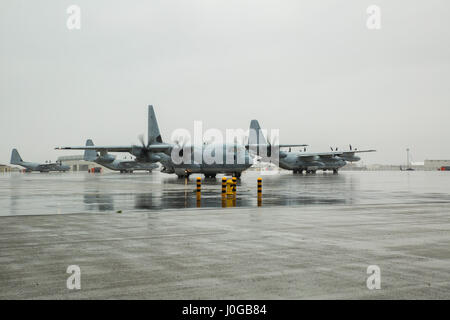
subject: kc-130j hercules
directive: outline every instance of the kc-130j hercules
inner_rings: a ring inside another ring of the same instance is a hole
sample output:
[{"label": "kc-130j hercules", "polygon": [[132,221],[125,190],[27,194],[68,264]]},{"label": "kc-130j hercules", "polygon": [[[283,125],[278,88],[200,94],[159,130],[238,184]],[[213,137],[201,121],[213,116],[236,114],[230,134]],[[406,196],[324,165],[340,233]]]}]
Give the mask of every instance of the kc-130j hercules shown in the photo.
[{"label": "kc-130j hercules", "polygon": [[[151,172],[154,169],[158,167],[158,165],[154,163],[146,162],[140,162],[133,160],[117,159],[116,156],[109,154],[107,151],[103,150],[98,155],[96,150],[89,149],[84,151],[84,160],[94,162],[103,166],[111,170],[118,171],[121,173],[131,173],[138,170]],[[93,140],[89,139],[86,142],[86,146],[94,146]]]},{"label": "kc-130j hercules", "polygon": [[[177,144],[172,144],[164,143],[161,136],[155,114],[153,106],[150,105],[148,109],[148,138],[146,144],[141,136],[141,145],[121,146],[91,146],[69,147],[59,147],[55,149],[64,150],[87,150],[98,151],[102,154],[109,152],[127,152],[135,156],[137,162],[160,162],[163,166],[162,172],[167,173],[176,173],[179,177],[188,176],[193,173],[202,173],[207,177],[214,177],[218,173],[234,174],[238,178],[242,172],[253,164],[247,150],[243,146],[223,145],[224,154],[233,153],[231,157],[235,161],[232,163],[216,163],[206,164],[203,160],[203,153],[205,146],[181,146]],[[181,159],[180,164],[173,161],[172,156],[174,149]],[[237,154],[244,159],[241,164],[237,162]],[[189,151],[191,157],[188,158],[183,151]],[[199,155],[201,152],[200,161],[195,161]]]},{"label": "kc-130j hercules", "polygon": [[62,172],[70,170],[70,167],[66,165],[63,165],[59,163],[39,163],[29,162],[23,161],[18,152],[17,149],[13,149],[12,151],[10,163],[14,165],[19,165],[27,169],[24,171],[29,172],[35,171],[44,172],[57,171]]},{"label": "kc-130j hercules", "polygon": [[[292,170],[294,174],[297,173],[315,173],[317,169],[325,171],[329,170],[336,174],[338,173],[339,168],[345,166],[347,162],[355,162],[360,160],[360,157],[354,155],[355,153],[374,152],[377,150],[361,150],[353,149],[350,144],[349,150],[343,151],[333,150],[330,152],[317,152],[283,151],[279,150],[279,167],[288,170]],[[250,124],[250,130],[256,133],[250,136],[249,144],[257,145],[259,146],[258,153],[261,148],[266,147],[269,151],[271,146],[266,141],[257,120],[252,120]]]},{"label": "kc-130j hercules", "polygon": [[[109,152],[127,152],[135,156],[137,162],[160,162],[163,166],[162,172],[167,173],[174,173],[181,177],[186,177],[193,173],[201,173],[208,177],[214,178],[218,173],[231,174],[239,178],[241,173],[252,165],[253,161],[248,150],[248,145],[231,144],[223,143],[218,144],[186,145],[164,143],[161,136],[155,114],[153,106],[150,105],[148,109],[148,138],[145,144],[141,136],[141,145],[121,146],[91,146],[69,147],[59,147],[55,149],[64,150],[88,150],[99,151],[101,154]],[[211,161],[205,160],[205,154],[216,155],[218,156]],[[305,146],[303,145],[285,145],[288,146]],[[176,159],[173,158],[175,153]],[[215,160],[220,157],[219,161]]]}]

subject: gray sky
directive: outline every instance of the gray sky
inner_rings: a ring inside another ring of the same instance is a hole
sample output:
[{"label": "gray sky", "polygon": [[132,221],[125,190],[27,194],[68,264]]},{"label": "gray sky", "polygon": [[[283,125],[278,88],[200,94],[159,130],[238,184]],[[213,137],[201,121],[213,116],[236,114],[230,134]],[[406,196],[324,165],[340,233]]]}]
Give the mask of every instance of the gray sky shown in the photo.
[{"label": "gray sky", "polygon": [[[257,118],[265,129],[280,128],[280,143],[308,143],[311,151],[328,151],[330,145],[344,147],[349,143],[360,148],[376,148],[378,153],[362,155],[365,163],[405,163],[407,146],[411,148],[413,161],[450,158],[450,42],[450,2],[443,0],[388,0],[384,1],[346,0],[307,0],[241,0],[45,1],[1,0],[0,5],[1,40],[0,47],[0,163],[9,163],[11,148],[17,147],[25,161],[42,161],[73,153],[52,150],[57,145],[82,145],[88,137],[97,144],[130,144],[139,142],[137,136],[147,130],[147,104],[154,104],[163,138],[168,140],[173,130],[181,128],[192,130],[194,120],[203,120],[204,129],[247,128],[251,119]],[[381,8],[381,30],[370,30],[366,28],[367,6],[375,4]],[[66,9],[71,3],[81,7],[81,30],[68,30]]]}]

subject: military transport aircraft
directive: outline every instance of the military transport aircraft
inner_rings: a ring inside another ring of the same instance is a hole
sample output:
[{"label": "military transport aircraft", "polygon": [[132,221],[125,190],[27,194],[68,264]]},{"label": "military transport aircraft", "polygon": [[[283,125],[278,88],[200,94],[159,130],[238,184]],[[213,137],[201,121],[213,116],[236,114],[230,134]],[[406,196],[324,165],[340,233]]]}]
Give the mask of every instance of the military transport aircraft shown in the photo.
[{"label": "military transport aircraft", "polygon": [[70,170],[70,167],[66,165],[62,165],[61,163],[45,163],[39,164],[41,163],[27,162],[23,161],[18,152],[17,149],[13,149],[12,151],[10,163],[14,165],[19,165],[27,169],[24,171],[29,172],[35,171],[44,172],[57,171],[62,172]]},{"label": "military transport aircraft", "polygon": [[[137,162],[159,162],[164,166],[161,172],[168,173],[174,173],[179,177],[187,177],[193,173],[202,173],[208,178],[214,178],[218,173],[231,174],[239,178],[242,172],[248,168],[253,164],[253,159],[249,156],[248,146],[235,143],[231,143],[192,145],[172,144],[164,143],[161,136],[153,107],[151,104],[148,108],[148,138],[146,144],[141,136],[141,145],[121,146],[90,146],[68,147],[58,147],[54,149],[63,150],[90,150],[104,154],[108,152],[127,152],[135,156]],[[216,161],[216,157],[211,161],[206,161],[204,155],[208,154],[214,157],[217,150],[222,154],[216,154],[220,161]],[[303,145],[286,145],[289,146],[305,146]]]},{"label": "military transport aircraft", "polygon": [[[354,155],[355,153],[374,152],[377,150],[361,150],[353,149],[350,144],[349,150],[341,151],[331,149],[331,152],[307,152],[305,147],[304,152],[298,151],[279,151],[279,167],[284,169],[291,170],[295,173],[303,173],[304,170],[307,173],[316,173],[316,170],[323,170],[324,172],[328,170],[333,171],[334,175],[338,173],[339,168],[343,167],[348,162],[355,162],[360,160],[360,157]],[[269,150],[271,149],[271,145],[267,143],[262,132],[259,124],[257,120],[252,120],[250,124],[250,131],[255,133],[249,135],[249,145],[258,145],[258,156],[259,154],[259,150],[265,146]],[[268,154],[270,157],[270,150]]]},{"label": "military transport aircraft", "polygon": [[[105,150],[102,149],[99,155],[96,150],[88,149],[84,153],[84,160],[94,162],[103,166],[111,170],[118,171],[121,173],[131,173],[139,170],[152,172],[153,169],[158,168],[158,164],[147,162],[140,162],[133,160],[117,159],[116,156],[110,154]],[[86,146],[94,146],[93,140],[89,139],[86,142]]]}]

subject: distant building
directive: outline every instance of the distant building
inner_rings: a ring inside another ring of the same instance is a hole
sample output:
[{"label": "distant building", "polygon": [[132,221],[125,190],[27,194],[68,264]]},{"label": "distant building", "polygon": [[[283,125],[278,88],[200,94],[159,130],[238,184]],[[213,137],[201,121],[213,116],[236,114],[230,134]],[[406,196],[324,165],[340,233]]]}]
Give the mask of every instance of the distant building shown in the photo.
[{"label": "distant building", "polygon": [[7,166],[9,165],[0,164],[0,173],[15,172],[19,171],[21,170],[15,167]]},{"label": "distant building", "polygon": [[442,167],[449,167],[450,165],[450,160],[425,160],[424,163],[425,170],[438,170]]},{"label": "distant building", "polygon": [[367,168],[366,166],[359,163],[357,163],[347,162],[347,164],[341,168],[340,169],[340,170],[355,171],[363,171],[367,170]]},{"label": "distant building", "polygon": [[58,157],[57,162],[61,162],[63,165],[67,165],[71,167],[71,169],[70,170],[75,172],[80,171],[84,171],[86,172],[91,169],[95,167],[100,167],[97,163],[86,161],[83,159],[83,155],[70,155],[68,156],[62,156]]},{"label": "distant building", "polygon": [[401,167],[400,165],[396,165],[378,164],[372,164],[367,166],[367,170],[372,171],[399,171]]}]

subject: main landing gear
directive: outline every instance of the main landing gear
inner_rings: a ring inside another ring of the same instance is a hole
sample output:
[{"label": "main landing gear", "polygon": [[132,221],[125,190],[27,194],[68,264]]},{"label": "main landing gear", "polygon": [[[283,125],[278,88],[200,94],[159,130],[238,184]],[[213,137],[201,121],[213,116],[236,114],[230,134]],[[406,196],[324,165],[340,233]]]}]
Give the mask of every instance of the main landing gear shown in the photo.
[{"label": "main landing gear", "polygon": [[120,170],[120,173],[133,173],[133,170]]}]

